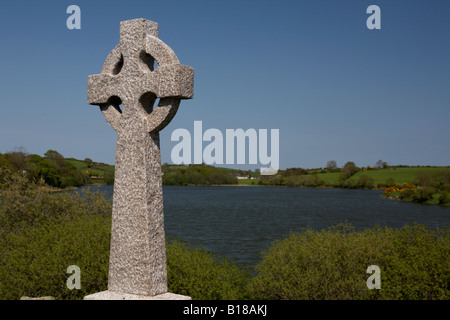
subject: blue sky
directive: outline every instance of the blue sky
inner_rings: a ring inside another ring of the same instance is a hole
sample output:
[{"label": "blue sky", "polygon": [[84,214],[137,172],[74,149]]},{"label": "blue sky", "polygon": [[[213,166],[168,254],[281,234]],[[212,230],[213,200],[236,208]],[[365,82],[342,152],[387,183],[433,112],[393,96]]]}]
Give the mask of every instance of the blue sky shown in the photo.
[{"label": "blue sky", "polygon": [[[450,2],[442,0],[414,1],[349,0],[335,1],[230,1],[88,1],[74,0],[70,1],[13,1],[2,3],[0,18],[1,49],[0,54],[1,77],[0,153],[4,153],[24,146],[28,153],[44,154],[49,149],[56,149],[65,156],[114,164],[116,134],[106,122],[98,108],[87,104],[87,75],[100,73],[105,58],[118,42],[120,21],[143,17],[159,23],[159,37],[174,50],[182,64],[195,68],[195,99],[183,101],[175,118],[161,133],[162,162],[171,162],[170,151],[177,143],[170,140],[171,134],[176,128],[185,128],[192,132],[194,121],[201,120],[204,128],[231,129],[280,129],[280,168],[300,167],[309,168],[324,167],[329,160],[336,160],[339,167],[352,160],[359,166],[374,165],[379,158],[393,165],[450,165]],[[366,27],[367,7],[374,4],[381,8],[381,30],[370,30]],[[73,3],[81,8],[81,30],[68,30],[66,8]]]}]

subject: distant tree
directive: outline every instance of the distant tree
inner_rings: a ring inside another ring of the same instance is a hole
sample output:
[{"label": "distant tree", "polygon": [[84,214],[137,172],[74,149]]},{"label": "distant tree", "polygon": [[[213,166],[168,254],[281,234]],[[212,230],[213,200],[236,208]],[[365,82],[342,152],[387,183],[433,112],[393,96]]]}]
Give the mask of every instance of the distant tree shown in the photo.
[{"label": "distant tree", "polygon": [[51,160],[64,159],[64,157],[58,152],[54,150],[48,150],[44,155],[45,157]]},{"label": "distant tree", "polygon": [[18,171],[28,171],[27,157],[28,155],[24,147],[19,147],[14,149],[14,151],[8,152],[6,156],[13,168]]},{"label": "distant tree", "polygon": [[382,160],[378,160],[375,165],[376,168],[381,169],[383,166],[383,161]]},{"label": "distant tree", "polygon": [[302,168],[287,168],[284,173],[284,175],[285,177],[296,176],[308,174],[307,170]]},{"label": "distant tree", "polygon": [[343,169],[341,173],[341,178],[345,179],[343,180],[347,179],[356,173],[358,170],[354,162],[353,162],[350,161],[345,164]]},{"label": "distant tree", "polygon": [[378,160],[376,163],[375,167],[379,169],[384,168],[385,170],[388,166],[387,162],[381,161],[383,160]]},{"label": "distant tree", "polygon": [[374,179],[366,175],[361,175],[358,180],[357,183],[358,188],[363,188],[370,189],[374,187]]},{"label": "distant tree", "polygon": [[39,175],[44,178],[46,183],[52,186],[64,188],[71,186],[80,186],[86,184],[86,179],[79,169],[77,169],[74,165],[67,161],[65,159],[60,153],[54,150],[48,150],[44,155],[46,159],[50,162],[51,166],[50,170],[45,168],[39,172]]},{"label": "distant tree", "polygon": [[94,164],[95,163],[91,160],[93,159],[87,158],[85,158],[84,161],[86,164],[88,168],[92,168]]},{"label": "distant tree", "polygon": [[333,171],[337,168],[337,164],[335,160],[331,160],[327,162],[327,167],[326,165],[327,171]]},{"label": "distant tree", "polygon": [[7,168],[11,166],[11,164],[7,156],[7,155],[0,154],[0,168]]},{"label": "distant tree", "polygon": [[104,182],[108,185],[114,185],[114,174],[115,174],[114,170],[112,171],[108,171],[104,173]]}]

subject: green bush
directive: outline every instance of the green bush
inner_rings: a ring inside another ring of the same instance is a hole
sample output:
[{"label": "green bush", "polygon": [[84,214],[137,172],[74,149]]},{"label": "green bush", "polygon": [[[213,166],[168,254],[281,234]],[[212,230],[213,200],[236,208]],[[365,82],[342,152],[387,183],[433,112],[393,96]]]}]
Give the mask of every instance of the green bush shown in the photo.
[{"label": "green bush", "polygon": [[[85,295],[106,289],[109,253],[110,219],[100,215],[80,217],[64,222],[54,220],[39,227],[25,227],[18,233],[12,233],[5,235],[0,244],[2,255],[0,259],[0,299],[18,299],[22,296],[38,297],[43,296],[52,296],[56,299],[82,299]],[[76,265],[80,267],[81,273],[81,289],[69,290],[66,285],[66,281],[70,274],[65,273],[70,265]]]},{"label": "green bush", "polygon": [[360,176],[357,182],[358,189],[359,188],[368,189],[372,189],[374,186],[374,179],[364,174]]},{"label": "green bush", "polygon": [[81,194],[77,193],[59,192],[48,192],[41,183],[35,183],[28,181],[26,177],[20,174],[0,169],[0,235],[6,233],[18,231],[23,227],[30,226],[37,226],[50,220],[56,220],[67,221],[77,216],[86,215],[103,214],[111,212],[111,202],[104,197],[99,191],[91,192],[88,188]]},{"label": "green bush", "polygon": [[450,206],[450,193],[448,192],[442,192],[439,196],[438,200],[440,205],[446,206]]},{"label": "green bush", "polygon": [[[449,266],[450,234],[449,229],[433,230],[423,226],[405,227],[399,230],[378,227],[359,232],[346,225],[334,227],[323,231],[306,230],[303,234],[292,234],[286,239],[275,242],[264,254],[262,261],[255,267],[258,273],[250,284],[250,294],[253,299],[422,299],[449,299],[450,264]],[[369,276],[366,272],[368,265],[378,265],[381,270],[381,290],[369,290],[365,284]]]},{"label": "green bush", "polygon": [[[47,224],[43,224],[38,228],[33,227],[23,228],[20,233],[12,233],[5,236],[0,243],[0,248],[2,255],[0,262],[0,299],[16,300],[23,296],[37,297],[42,296],[52,296],[56,299],[82,299],[86,295],[107,289],[110,235],[111,221],[110,216],[95,215],[81,217],[65,222],[53,221]],[[228,260],[219,260],[211,253],[191,247],[177,240],[167,245],[168,275],[168,281],[169,291],[190,296],[194,299],[245,299],[245,288],[248,278],[247,273]],[[66,285],[66,280],[70,275],[65,272],[69,265],[76,265],[80,267],[81,273],[81,289],[69,290]]]},{"label": "green bush", "polygon": [[238,267],[231,261],[224,258],[218,259],[214,254],[198,248],[195,248],[179,241],[173,241],[167,247],[168,275],[168,286],[170,292],[186,295],[196,300],[203,300],[244,299],[246,296],[246,286],[249,274],[248,271]]},{"label": "green bush", "polygon": [[[111,204],[100,192],[92,192],[88,189],[81,194],[65,192],[55,193],[46,191],[41,185],[30,182],[22,175],[0,170],[0,227],[0,299],[18,299],[22,296],[36,296],[51,295],[58,299],[77,299],[105,287],[107,280],[107,268],[108,264]],[[66,288],[66,279],[70,276],[65,272],[70,265],[78,265],[82,271],[82,290],[71,290]]]}]

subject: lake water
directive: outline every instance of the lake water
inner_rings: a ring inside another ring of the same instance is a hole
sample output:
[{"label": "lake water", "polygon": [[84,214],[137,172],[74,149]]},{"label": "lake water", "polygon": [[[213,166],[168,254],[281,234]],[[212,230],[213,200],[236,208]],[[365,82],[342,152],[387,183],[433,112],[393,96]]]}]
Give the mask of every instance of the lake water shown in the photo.
[{"label": "lake water", "polygon": [[[194,187],[163,186],[164,198],[165,224],[166,236],[170,239],[177,239],[186,241],[197,247],[201,247],[213,252],[218,256],[232,258],[237,264],[252,266],[261,259],[260,252],[268,247],[275,240],[284,238],[291,232],[300,232],[307,227],[319,230],[341,223],[347,222],[360,230],[377,225],[398,228],[416,223],[436,227],[450,224],[450,209],[434,205],[423,205],[380,198],[383,192],[378,190],[311,189],[305,188],[247,187],[243,186],[237,187]],[[97,187],[111,197],[114,189],[110,186]]]}]

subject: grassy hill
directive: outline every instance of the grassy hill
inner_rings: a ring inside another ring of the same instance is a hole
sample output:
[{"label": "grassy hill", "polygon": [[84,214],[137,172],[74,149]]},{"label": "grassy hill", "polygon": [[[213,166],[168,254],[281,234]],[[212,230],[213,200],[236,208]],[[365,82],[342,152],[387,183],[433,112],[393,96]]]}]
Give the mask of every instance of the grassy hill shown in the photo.
[{"label": "grassy hill", "polygon": [[84,160],[80,160],[72,158],[66,158],[65,160],[72,165],[81,171],[84,175],[88,176],[91,184],[113,184],[114,169],[114,165],[110,165],[102,163],[98,163]]},{"label": "grassy hill", "polygon": [[[368,177],[371,181],[374,187],[385,184],[391,185],[395,184],[401,184],[405,183],[410,184],[417,184],[418,175],[434,175],[442,172],[446,172],[450,173],[450,167],[390,167],[385,169],[365,170],[360,170],[346,180],[349,182],[355,182],[361,179],[362,176]],[[309,170],[307,174],[296,176],[286,176],[284,170],[280,170],[276,177],[267,176],[260,180],[243,179],[238,181],[239,184],[248,185],[262,184],[269,185],[273,184],[280,185],[286,185],[288,180],[297,180],[301,179],[308,180],[308,178],[316,177],[317,185],[312,184],[306,185],[312,187],[321,185],[326,186],[336,186],[341,180],[341,172],[322,172],[319,170]]]},{"label": "grassy hill", "polygon": [[[386,169],[371,170],[365,171],[360,171],[353,175],[349,180],[358,180],[363,174],[373,179],[375,185],[386,183],[389,179],[393,179],[394,183],[401,184],[405,183],[412,184],[417,183],[417,174],[420,173],[431,174],[435,174],[444,170],[445,170],[450,172],[450,167],[394,167]],[[339,177],[337,175],[337,180]],[[325,176],[322,178],[325,179]]]}]

